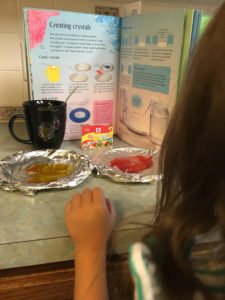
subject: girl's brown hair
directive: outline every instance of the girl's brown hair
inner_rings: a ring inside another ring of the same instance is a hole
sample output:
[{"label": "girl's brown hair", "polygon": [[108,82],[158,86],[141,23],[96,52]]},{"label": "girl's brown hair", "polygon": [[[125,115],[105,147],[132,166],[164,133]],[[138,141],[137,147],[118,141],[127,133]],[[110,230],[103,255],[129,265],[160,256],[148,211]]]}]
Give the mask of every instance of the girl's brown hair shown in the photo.
[{"label": "girl's brown hair", "polygon": [[189,242],[193,240],[196,235],[209,232],[217,223],[225,233],[225,4],[224,2],[208,26],[195,51],[188,69],[179,98],[163,142],[160,155],[160,171],[163,175],[162,184],[160,188],[160,195],[153,233],[158,236],[162,248],[167,249],[165,262],[162,270],[163,286],[169,299],[192,299],[195,289],[201,289],[205,295],[206,299],[212,299],[193,275],[189,259],[183,254]]}]

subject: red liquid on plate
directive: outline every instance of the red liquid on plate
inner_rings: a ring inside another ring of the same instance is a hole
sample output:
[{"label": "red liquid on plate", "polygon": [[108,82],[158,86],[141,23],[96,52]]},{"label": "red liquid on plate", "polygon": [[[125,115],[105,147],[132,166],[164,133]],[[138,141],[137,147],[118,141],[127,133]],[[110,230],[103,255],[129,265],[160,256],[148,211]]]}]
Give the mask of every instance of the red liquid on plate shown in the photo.
[{"label": "red liquid on plate", "polygon": [[148,155],[149,156],[143,155],[138,155],[134,156],[127,156],[115,158],[110,162],[111,167],[116,167],[122,171],[124,172],[131,173],[139,173],[139,172],[152,167],[153,165],[153,161],[152,156]]}]

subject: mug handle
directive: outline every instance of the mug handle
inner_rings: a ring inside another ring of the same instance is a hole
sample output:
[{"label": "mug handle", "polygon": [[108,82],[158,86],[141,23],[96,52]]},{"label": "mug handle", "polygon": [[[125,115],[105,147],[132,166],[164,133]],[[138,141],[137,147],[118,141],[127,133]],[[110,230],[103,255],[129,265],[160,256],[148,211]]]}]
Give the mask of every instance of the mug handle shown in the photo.
[{"label": "mug handle", "polygon": [[22,119],[26,120],[26,115],[22,114],[18,114],[13,116],[12,116],[10,120],[9,121],[8,127],[11,135],[12,135],[13,138],[19,142],[26,144],[32,144],[32,142],[29,138],[28,140],[22,139],[16,136],[16,134],[14,132],[14,124],[17,118],[18,119]]}]

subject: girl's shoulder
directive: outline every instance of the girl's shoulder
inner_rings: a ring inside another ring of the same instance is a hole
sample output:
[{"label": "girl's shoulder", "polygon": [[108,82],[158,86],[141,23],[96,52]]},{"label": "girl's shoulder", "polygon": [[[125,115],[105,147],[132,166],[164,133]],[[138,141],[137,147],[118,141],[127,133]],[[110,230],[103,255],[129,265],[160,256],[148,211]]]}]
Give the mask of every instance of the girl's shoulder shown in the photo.
[{"label": "girl's shoulder", "polygon": [[[221,235],[215,232],[211,232],[208,234],[199,236],[193,241],[191,241],[186,250],[186,254],[190,260],[193,270],[194,276],[199,279],[202,283],[211,293],[216,299],[225,299],[225,246],[224,241],[221,239]],[[129,250],[129,264],[132,277],[133,277],[135,289],[135,300],[164,300],[165,296],[161,287],[159,265],[163,263],[164,251],[167,251],[161,247],[160,243],[156,236],[152,236],[143,242],[138,242],[132,245]],[[196,293],[194,299],[203,299],[201,293]]]},{"label": "girl's shoulder", "polygon": [[192,266],[193,272],[195,276],[211,293],[216,299],[225,299],[225,245],[224,241],[219,233],[216,231],[214,237],[211,233],[200,237],[197,237],[196,242],[191,251],[190,259]]},{"label": "girl's shoulder", "polygon": [[153,256],[150,248],[146,244],[141,242],[138,242],[129,247],[129,264],[132,277],[134,282],[135,290],[135,300],[162,300],[163,298],[162,291],[160,283],[160,278],[157,270],[157,266]]}]

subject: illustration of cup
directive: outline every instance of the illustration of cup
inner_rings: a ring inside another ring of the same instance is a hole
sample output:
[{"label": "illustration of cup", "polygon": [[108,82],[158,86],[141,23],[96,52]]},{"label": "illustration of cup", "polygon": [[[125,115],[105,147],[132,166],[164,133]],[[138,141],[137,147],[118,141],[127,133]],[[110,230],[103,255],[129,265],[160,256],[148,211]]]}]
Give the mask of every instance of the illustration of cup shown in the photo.
[{"label": "illustration of cup", "polygon": [[161,145],[164,135],[166,131],[169,119],[169,112],[167,107],[163,104],[156,101],[152,100],[150,106],[150,138],[151,142],[157,145]]},{"label": "illustration of cup", "polygon": [[58,82],[60,79],[60,70],[59,66],[51,65],[49,65],[49,67],[48,65],[44,71],[44,73],[45,77],[49,80],[47,81],[54,82]]},{"label": "illustration of cup", "polygon": [[127,92],[125,88],[120,88],[120,118],[121,122],[125,123],[124,122],[126,121],[128,108],[127,107]]}]

